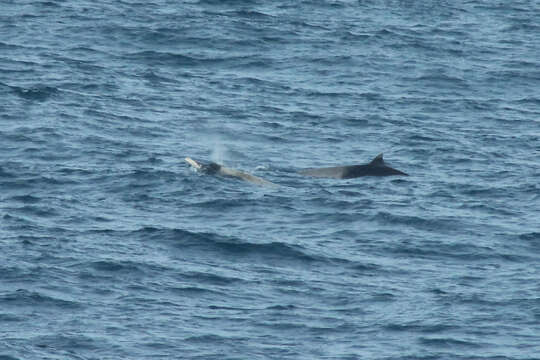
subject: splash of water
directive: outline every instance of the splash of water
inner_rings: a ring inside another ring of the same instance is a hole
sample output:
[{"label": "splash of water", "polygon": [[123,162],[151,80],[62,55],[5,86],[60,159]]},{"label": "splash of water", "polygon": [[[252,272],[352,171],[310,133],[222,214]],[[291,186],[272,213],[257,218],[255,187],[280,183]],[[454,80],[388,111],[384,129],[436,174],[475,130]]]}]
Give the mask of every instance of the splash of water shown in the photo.
[{"label": "splash of water", "polygon": [[211,155],[211,160],[219,164],[224,164],[224,160],[227,154],[227,149],[222,143],[218,142],[214,142],[213,147],[213,149]]}]

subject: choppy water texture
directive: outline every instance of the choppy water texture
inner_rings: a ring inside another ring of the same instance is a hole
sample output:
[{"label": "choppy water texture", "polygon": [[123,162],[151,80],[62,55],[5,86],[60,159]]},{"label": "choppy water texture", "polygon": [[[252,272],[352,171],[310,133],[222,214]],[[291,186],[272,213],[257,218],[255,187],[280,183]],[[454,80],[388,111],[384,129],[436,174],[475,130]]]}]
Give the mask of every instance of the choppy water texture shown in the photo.
[{"label": "choppy water texture", "polygon": [[[540,359],[540,5],[539,1],[231,1],[0,1],[0,360],[29,359]],[[364,163],[383,151],[388,164],[412,176],[340,180],[303,177],[295,171],[309,167]],[[260,187],[233,179],[197,174],[183,161],[183,157],[218,161],[281,185],[277,188]]]}]

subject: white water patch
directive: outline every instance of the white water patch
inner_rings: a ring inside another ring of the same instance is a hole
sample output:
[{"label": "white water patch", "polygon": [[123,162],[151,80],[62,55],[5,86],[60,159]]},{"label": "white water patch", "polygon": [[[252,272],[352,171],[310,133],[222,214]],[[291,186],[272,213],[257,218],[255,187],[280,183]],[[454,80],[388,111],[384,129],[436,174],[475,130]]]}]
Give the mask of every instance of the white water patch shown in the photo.
[{"label": "white water patch", "polygon": [[212,152],[210,156],[211,160],[219,164],[225,164],[225,159],[228,158],[228,150],[226,146],[222,143],[218,141],[214,141],[212,148]]}]

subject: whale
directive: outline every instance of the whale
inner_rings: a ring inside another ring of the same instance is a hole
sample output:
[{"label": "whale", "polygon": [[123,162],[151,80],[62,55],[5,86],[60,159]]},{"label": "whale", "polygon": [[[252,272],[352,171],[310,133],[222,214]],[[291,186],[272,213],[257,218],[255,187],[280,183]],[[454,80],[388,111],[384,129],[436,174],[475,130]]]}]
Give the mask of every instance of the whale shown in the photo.
[{"label": "whale", "polygon": [[218,175],[235,178],[252,183],[257,185],[274,187],[279,186],[276,184],[261,178],[242,171],[231,168],[226,167],[220,164],[214,162],[204,163],[193,159],[187,156],[184,160],[199,172],[208,175]]},{"label": "whale", "polygon": [[366,164],[358,165],[340,166],[320,168],[310,168],[298,171],[299,174],[304,175],[321,178],[349,179],[366,176],[393,176],[395,175],[408,176],[408,174],[393,168],[387,165],[386,164],[383,159],[383,154],[381,153],[370,162]]}]

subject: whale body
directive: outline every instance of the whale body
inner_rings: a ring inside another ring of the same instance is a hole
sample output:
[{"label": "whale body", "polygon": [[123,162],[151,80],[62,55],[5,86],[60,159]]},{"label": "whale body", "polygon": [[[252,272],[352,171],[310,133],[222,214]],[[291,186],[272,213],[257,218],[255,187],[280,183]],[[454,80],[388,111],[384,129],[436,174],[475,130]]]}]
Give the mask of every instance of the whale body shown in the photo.
[{"label": "whale body", "polygon": [[250,174],[234,169],[223,166],[214,162],[207,163],[203,163],[192,159],[186,156],[185,161],[188,163],[199,172],[209,175],[219,175],[236,178],[259,185],[268,186],[279,186],[271,182]]},{"label": "whale body", "polygon": [[350,179],[365,176],[390,176],[397,175],[408,176],[408,174],[396,169],[390,167],[386,165],[383,159],[383,154],[381,153],[373,159],[370,163],[361,165],[340,166],[321,168],[312,168],[299,171],[300,174],[305,175],[322,178]]}]

